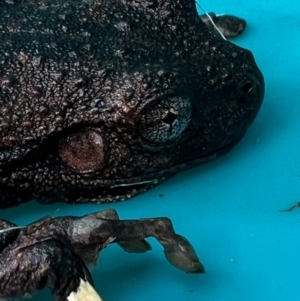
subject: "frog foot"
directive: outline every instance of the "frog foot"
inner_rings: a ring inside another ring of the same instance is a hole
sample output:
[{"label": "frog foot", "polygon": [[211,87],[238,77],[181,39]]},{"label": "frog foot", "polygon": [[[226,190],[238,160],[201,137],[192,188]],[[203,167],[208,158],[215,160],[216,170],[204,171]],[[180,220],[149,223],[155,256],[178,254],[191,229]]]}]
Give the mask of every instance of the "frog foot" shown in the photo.
[{"label": "frog foot", "polygon": [[165,248],[164,252],[167,259],[170,263],[179,269],[187,273],[204,273],[205,269],[199,260],[192,246],[187,239],[179,235],[174,235],[173,240],[171,241],[163,242],[164,248]]},{"label": "frog foot", "polygon": [[[152,248],[144,238],[153,237],[163,246],[165,256],[170,263],[177,268],[187,273],[203,273],[205,272],[204,268],[196,254],[192,246],[187,239],[182,236],[175,233],[171,220],[165,217],[159,218],[154,218],[135,220],[119,220],[116,212],[112,209],[101,212],[101,216],[97,216],[103,219],[99,229],[92,229],[94,241],[96,238],[95,233],[99,232],[99,242],[101,239],[101,234],[105,233],[109,236],[114,237],[114,242],[118,243],[125,251],[132,253],[144,253]],[[98,224],[95,222],[91,222],[91,224]]]}]

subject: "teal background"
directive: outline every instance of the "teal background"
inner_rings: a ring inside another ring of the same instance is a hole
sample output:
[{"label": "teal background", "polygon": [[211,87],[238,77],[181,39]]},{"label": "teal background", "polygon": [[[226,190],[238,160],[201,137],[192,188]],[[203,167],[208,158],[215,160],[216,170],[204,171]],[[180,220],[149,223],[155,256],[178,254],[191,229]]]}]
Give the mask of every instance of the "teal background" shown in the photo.
[{"label": "teal background", "polygon": [[[96,287],[105,301],[166,300],[206,300],[236,301],[299,300],[300,296],[300,209],[290,212],[279,212],[300,200],[300,84],[299,80],[300,13],[299,1],[285,1],[201,0],[201,5],[208,11],[231,14],[245,18],[248,23],[247,31],[233,42],[252,51],[265,77],[266,87],[265,101],[257,118],[240,144],[226,156],[218,160],[180,174],[152,190],[129,201],[110,205],[82,205],[72,206],[61,203],[44,207],[34,202],[0,212],[1,217],[12,220],[22,225],[47,215],[80,215],[111,207],[117,209],[121,218],[130,219],[149,217],[167,216],[171,218],[177,232],[187,237],[193,244],[207,271],[205,275],[188,275],[176,270],[165,259],[160,245],[153,239],[149,240],[153,247],[152,251],[145,254],[127,254],[115,245],[110,246],[101,253],[99,264],[92,272]],[[32,300],[52,300],[50,292],[44,292],[36,296]]]}]

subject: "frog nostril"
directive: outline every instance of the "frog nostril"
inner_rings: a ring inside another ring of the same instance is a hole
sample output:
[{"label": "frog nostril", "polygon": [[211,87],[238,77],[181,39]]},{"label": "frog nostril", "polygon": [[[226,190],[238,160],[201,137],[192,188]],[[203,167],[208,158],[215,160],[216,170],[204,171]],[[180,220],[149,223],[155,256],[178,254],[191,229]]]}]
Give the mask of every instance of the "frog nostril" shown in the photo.
[{"label": "frog nostril", "polygon": [[253,86],[252,82],[248,81],[250,82],[246,82],[243,86],[242,88],[243,92],[247,93],[252,91],[253,87]]},{"label": "frog nostril", "polygon": [[259,92],[257,85],[257,83],[258,79],[257,79],[252,75],[248,76],[244,76],[244,78],[237,83],[235,83],[232,91],[230,95],[230,99],[238,99],[242,101],[246,100],[251,99],[256,96]]}]

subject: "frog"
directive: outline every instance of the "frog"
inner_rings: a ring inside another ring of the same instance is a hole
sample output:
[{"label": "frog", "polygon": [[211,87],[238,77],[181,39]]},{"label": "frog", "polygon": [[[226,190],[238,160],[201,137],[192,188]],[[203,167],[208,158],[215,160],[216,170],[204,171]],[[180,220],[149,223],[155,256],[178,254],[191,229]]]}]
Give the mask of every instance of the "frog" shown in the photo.
[{"label": "frog", "polygon": [[56,301],[80,301],[84,300],[95,301],[102,301],[94,286],[89,269],[97,263],[100,251],[112,243],[116,243],[125,251],[131,253],[143,253],[148,251],[152,248],[145,238],[154,237],[162,245],[166,259],[174,266],[184,272],[192,274],[204,273],[205,270],[189,241],[184,237],[175,233],[171,220],[167,218],[148,218],[137,220],[120,220],[117,212],[113,209],[107,209],[79,217],[75,216],[65,216],[53,218],[49,216],[23,227],[6,220],[0,220],[0,257],[2,264],[0,271],[0,299],[18,299],[31,296],[38,291],[46,287],[50,288]]},{"label": "frog", "polygon": [[[33,199],[45,204],[56,202],[79,203],[104,203],[124,200],[146,191],[180,172],[223,156],[241,141],[258,114],[264,98],[264,78],[251,52],[225,39],[199,15],[194,0],[3,0],[1,4],[0,21],[1,44],[0,53],[0,209],[15,206]],[[230,36],[246,27],[244,23],[238,26],[232,26],[224,33]],[[216,20],[230,20],[225,15]],[[219,22],[227,26],[233,22]]]}]

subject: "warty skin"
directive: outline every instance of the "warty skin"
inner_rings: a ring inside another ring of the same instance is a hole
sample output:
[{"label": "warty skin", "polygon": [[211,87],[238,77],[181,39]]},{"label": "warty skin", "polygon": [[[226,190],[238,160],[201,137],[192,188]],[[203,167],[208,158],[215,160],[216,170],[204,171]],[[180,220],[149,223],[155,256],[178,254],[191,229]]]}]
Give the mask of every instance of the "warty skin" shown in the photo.
[{"label": "warty skin", "polygon": [[240,141],[257,115],[264,96],[264,79],[251,53],[223,39],[204,24],[198,14],[194,0],[156,0],[151,1],[109,0],[51,0],[46,3],[38,0],[26,1],[1,1],[0,28],[1,39],[0,52],[0,208],[6,208],[35,198],[44,203],[63,201],[79,203],[84,202],[108,202],[126,199],[148,189],[181,171],[219,157],[224,154]]}]

